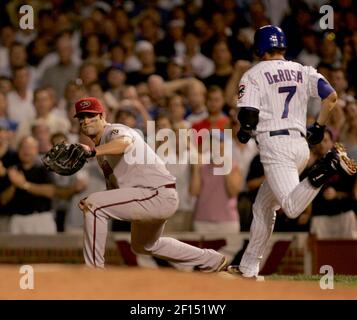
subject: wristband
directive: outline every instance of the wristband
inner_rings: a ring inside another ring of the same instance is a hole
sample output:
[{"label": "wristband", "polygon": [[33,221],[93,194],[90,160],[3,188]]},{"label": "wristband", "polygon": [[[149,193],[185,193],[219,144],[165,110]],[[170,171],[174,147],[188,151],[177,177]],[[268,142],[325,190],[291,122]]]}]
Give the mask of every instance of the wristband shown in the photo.
[{"label": "wristband", "polygon": [[90,151],[90,157],[95,157],[97,152],[95,148],[96,147],[92,147]]}]

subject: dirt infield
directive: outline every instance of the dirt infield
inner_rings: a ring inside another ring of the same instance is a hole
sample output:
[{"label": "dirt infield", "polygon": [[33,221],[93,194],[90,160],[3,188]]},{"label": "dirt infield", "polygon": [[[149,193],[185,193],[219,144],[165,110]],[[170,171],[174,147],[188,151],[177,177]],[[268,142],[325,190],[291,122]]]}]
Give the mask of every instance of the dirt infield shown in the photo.
[{"label": "dirt infield", "polygon": [[33,265],[34,271],[34,290],[20,290],[20,279],[25,275],[20,273],[20,266],[12,265],[0,265],[0,299],[109,299],[132,300],[189,300],[197,299],[218,300],[222,299],[229,300],[243,300],[260,299],[268,300],[277,299],[342,299],[346,300],[357,299],[357,287],[338,285],[332,290],[321,290],[318,282],[284,281],[273,280],[262,282],[256,282],[249,280],[244,280],[223,274],[212,274],[181,272],[169,269],[151,269],[116,267],[111,267],[104,271],[90,270],[83,266],[67,265],[45,265]]}]

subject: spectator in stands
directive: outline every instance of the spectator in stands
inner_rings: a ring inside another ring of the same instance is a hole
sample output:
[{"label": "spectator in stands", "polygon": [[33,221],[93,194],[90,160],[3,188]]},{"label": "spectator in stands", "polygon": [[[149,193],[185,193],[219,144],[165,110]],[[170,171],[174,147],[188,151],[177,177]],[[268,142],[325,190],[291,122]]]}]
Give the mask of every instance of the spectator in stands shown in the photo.
[{"label": "spectator in stands", "polygon": [[228,42],[220,40],[215,43],[213,47],[212,58],[215,65],[215,70],[213,74],[203,80],[206,86],[209,87],[212,85],[217,85],[223,90],[225,90],[227,83],[233,72],[232,60],[232,56],[227,43]]},{"label": "spectator in stands", "polygon": [[201,53],[200,50],[199,38],[197,36],[194,32],[187,32],[184,39],[185,47],[185,53],[184,58],[186,62],[192,70],[192,75],[202,79],[204,79],[210,76],[214,73],[215,67],[213,61],[206,56]]},{"label": "spectator in stands", "polygon": [[[53,181],[56,187],[56,195],[53,203],[55,214],[56,228],[57,232],[65,232],[66,218],[70,209],[71,204],[74,195],[84,191],[87,187],[89,182],[89,178],[87,170],[85,168],[70,176],[62,176],[55,173],[53,175]],[[56,133],[51,136],[51,145],[55,145],[63,142],[68,143],[67,137],[62,133]]]},{"label": "spectator in stands", "polygon": [[71,40],[66,36],[62,36],[57,39],[56,46],[56,50],[59,57],[59,61],[54,65],[50,66],[45,69],[40,82],[41,86],[45,86],[47,85],[52,87],[56,90],[57,100],[63,96],[66,84],[71,80],[75,80],[77,76],[78,68],[76,64],[72,62],[73,52],[73,46]]},{"label": "spectator in stands", "polygon": [[32,67],[28,62],[28,57],[27,53],[26,48],[22,43],[14,42],[11,46],[8,52],[10,57],[8,57],[9,63],[8,67],[1,72],[1,75],[11,78],[14,77],[14,70],[21,67],[26,67],[29,73],[28,89],[35,89],[38,84],[38,77],[36,68]]},{"label": "spectator in stands", "polygon": [[151,110],[149,110],[152,117],[155,118],[157,114],[163,111],[167,111],[167,97],[176,92],[187,92],[190,87],[197,86],[200,81],[194,78],[187,78],[170,81],[165,82],[161,76],[157,75],[153,75],[148,78],[148,83],[149,94],[153,105]]},{"label": "spectator in stands", "polygon": [[188,121],[184,119],[185,113],[186,115],[186,110],[183,96],[182,96],[178,94],[174,94],[168,98],[168,111],[172,125],[175,127],[190,128],[192,124]]},{"label": "spectator in stands", "polygon": [[164,61],[168,61],[170,57],[177,56],[182,57],[184,50],[184,44],[183,40],[184,36],[184,30],[185,24],[184,20],[178,20],[174,19],[169,22],[167,32],[165,38],[157,42],[155,46],[155,50],[156,56],[160,59]]},{"label": "spectator in stands", "polygon": [[[56,29],[56,18],[52,9],[40,9],[38,13],[38,23],[36,29],[38,31],[38,35],[42,35],[41,36],[46,42],[50,42],[54,40]],[[35,38],[34,41],[36,40]]]},{"label": "spectator in stands", "polygon": [[88,16],[83,19],[80,25],[80,38],[84,38],[96,32],[96,28],[94,20]]},{"label": "spectator in stands", "polygon": [[0,76],[0,92],[1,92],[6,95],[7,95],[7,93],[13,90],[13,88],[12,83],[10,79],[4,76]]},{"label": "spectator in stands", "polygon": [[[357,192],[357,187],[356,176],[333,176],[321,190],[312,203],[312,211],[310,232],[320,238],[352,238],[357,237],[357,222],[356,218],[357,202],[356,196]],[[318,159],[323,156],[326,152],[332,148],[336,138],[332,130],[328,128],[325,133],[324,138],[321,143],[314,148],[312,156]],[[307,167],[302,175],[304,177],[308,169]],[[311,167],[314,163],[313,161],[310,165]]]},{"label": "spectator in stands", "polygon": [[30,43],[30,44],[27,49],[29,57],[28,56],[28,61],[30,65],[36,68],[37,72],[37,79],[40,80],[43,74],[44,63],[46,62],[46,56],[48,60],[48,55],[50,52],[50,47],[49,42],[44,36],[40,36],[36,38]]},{"label": "spectator in stands", "polygon": [[165,83],[162,77],[158,75],[153,75],[149,77],[147,82],[149,91],[149,95],[152,102],[152,105],[150,111],[149,109],[150,114],[154,119],[161,111],[166,110],[166,97],[168,93],[167,94]]},{"label": "spectator in stands", "polygon": [[187,127],[182,123],[177,123],[172,126],[175,132],[176,141],[175,150],[175,157],[173,160],[166,164],[166,166],[170,173],[176,177],[176,188],[180,200],[178,209],[174,215],[167,222],[165,226],[165,232],[185,232],[193,230],[192,221],[193,223],[193,215],[196,198],[190,194],[189,189],[191,177],[191,170],[189,154],[190,150],[189,139],[186,140],[186,145],[180,136],[180,130],[187,133]]},{"label": "spectator in stands", "polygon": [[34,91],[34,104],[36,111],[36,118],[45,120],[50,130],[51,134],[56,132],[60,132],[67,133],[70,128],[70,124],[67,118],[59,117],[58,114],[55,114],[55,102],[49,88],[40,88]]},{"label": "spectator in stands", "polygon": [[[203,164],[200,160],[198,164],[192,164],[190,191],[191,195],[197,197],[197,199],[193,222],[194,230],[199,232],[210,233],[232,233],[236,234],[240,231],[239,216],[237,206],[237,197],[240,190],[240,173],[237,164],[233,163],[230,173],[223,175],[214,175],[214,168],[220,166],[215,158],[213,153],[210,164]],[[224,136],[222,132],[218,137],[212,136],[212,139],[220,139],[220,154],[224,156]]]},{"label": "spectator in stands", "polygon": [[[125,65],[126,53],[125,49],[123,45],[117,41],[112,43],[111,43],[108,48],[108,52],[106,56],[107,60],[106,59],[105,65],[109,67],[110,68],[117,68],[118,70],[127,71],[133,71],[131,70],[125,69]],[[138,67],[139,69],[140,65],[140,63]]]},{"label": "spectator in stands", "polygon": [[160,29],[160,25],[161,21],[160,15],[156,11],[146,12],[144,10],[139,18],[138,25],[138,39],[141,40],[145,40],[145,41],[150,43],[154,46],[156,45],[158,41],[162,39],[163,35]]},{"label": "spectator in stands", "polygon": [[201,51],[205,56],[210,57],[212,56],[212,51],[214,44],[216,40],[213,28],[210,23],[206,19],[201,16],[197,16],[194,22],[194,28],[195,32],[200,40]]},{"label": "spectator in stands", "polygon": [[219,11],[216,11],[212,13],[211,18],[211,24],[213,28],[213,30],[217,39],[222,39],[227,41],[229,39],[228,38],[232,36],[232,30],[226,23],[225,18],[223,12]]},{"label": "spectator in stands", "polygon": [[110,96],[118,101],[122,98],[122,91],[123,91],[126,78],[126,74],[125,73],[121,67],[117,66],[116,67],[112,66],[107,69],[105,73],[106,75],[106,82],[107,88],[105,92],[105,95]]},{"label": "spectator in stands", "polygon": [[[68,133],[70,129],[70,123],[67,118],[59,117],[54,111],[55,106],[55,102],[52,97],[48,88],[38,88],[34,93],[34,104],[36,112],[35,119],[29,121],[21,124],[18,130],[17,137],[17,142],[23,137],[27,135],[31,134],[31,129],[34,124],[39,120],[43,121],[48,128],[51,134],[58,132]],[[43,153],[45,149],[41,148]],[[49,142],[49,137],[47,138],[48,142]]]},{"label": "spectator in stands", "polygon": [[297,61],[302,64],[316,68],[317,66],[320,62],[320,58],[318,54],[318,40],[316,34],[313,30],[309,29],[302,34],[302,40],[303,48],[297,57]]},{"label": "spectator in stands", "polygon": [[94,33],[82,39],[82,58],[83,62],[90,63],[94,64],[97,68],[97,70],[101,71],[104,69],[105,61],[104,63],[103,52],[103,46],[104,46],[100,37],[98,34]]},{"label": "spectator in stands", "polygon": [[161,112],[155,119],[156,131],[163,129],[172,129],[172,125],[171,124],[170,119],[167,113]]},{"label": "spectator in stands", "polygon": [[241,215],[241,224],[242,230],[246,231],[250,231],[250,226],[253,218],[252,209],[252,205],[254,202],[259,188],[265,179],[264,173],[264,169],[261,163],[259,154],[256,154],[252,160],[250,164],[248,172],[246,176],[246,185],[247,195],[249,196],[250,204],[250,211],[244,216]]},{"label": "spectator in stands", "polygon": [[102,29],[102,33],[104,38],[104,43],[111,43],[115,42],[119,38],[118,33],[119,35],[115,22],[111,19],[106,19],[103,23]]},{"label": "spectator in stands", "polygon": [[258,152],[256,142],[252,139],[246,144],[242,144],[237,137],[237,133],[240,129],[240,125],[237,119],[236,112],[231,112],[230,116],[233,140],[232,151],[232,157],[234,162],[238,165],[240,172],[241,176],[241,180],[240,191],[238,198],[238,209],[240,216],[241,231],[250,231],[250,224],[252,217],[252,213],[251,209],[252,203],[252,197],[248,183],[247,179],[253,159],[254,159]]},{"label": "spectator in stands", "polygon": [[321,57],[321,62],[328,64],[334,68],[340,68],[342,65],[342,54],[340,48],[337,46],[336,41],[336,37],[335,33],[331,32],[326,32],[323,36],[320,47],[320,51],[319,53]]},{"label": "spectator in stands", "polygon": [[113,8],[112,12],[113,16],[113,19],[119,34],[123,34],[131,31],[132,29],[131,21],[126,11],[121,7],[116,7],[118,8]]},{"label": "spectator in stands", "polygon": [[200,81],[197,81],[191,84],[187,89],[187,96],[189,112],[190,112],[186,119],[188,121],[192,124],[199,122],[207,118],[208,114],[206,104],[206,96],[207,90],[204,84]]},{"label": "spectator in stands", "polygon": [[291,40],[287,44],[287,56],[291,59],[296,58],[301,51],[303,45],[302,40],[302,34],[311,27],[312,23],[312,16],[309,8],[305,1],[295,1],[290,3],[290,12],[286,15],[282,21],[281,26],[286,35],[286,38]]},{"label": "spectator in stands", "polygon": [[27,67],[23,66],[22,67],[18,67],[13,70],[13,83],[14,89],[7,94],[8,109],[7,110],[9,119],[10,119],[18,123],[18,125],[31,121],[35,118],[36,112],[33,103],[33,91],[28,88],[29,80],[29,71]]},{"label": "spectator in stands", "polygon": [[9,213],[6,207],[6,205],[3,199],[3,193],[11,184],[11,183],[7,175],[7,169],[12,165],[18,161],[17,152],[11,148],[10,143],[10,136],[11,132],[9,124],[5,119],[0,119],[0,232],[8,232],[8,227]]},{"label": "spectator in stands", "polygon": [[3,75],[6,70],[9,70],[10,66],[9,59],[9,51],[11,47],[15,42],[15,29],[10,25],[4,25],[0,30],[0,38],[1,42],[0,43],[0,75]]},{"label": "spectator in stands", "polygon": [[162,63],[157,63],[154,48],[151,42],[143,40],[138,41],[135,47],[135,52],[138,58],[141,63],[141,69],[128,73],[127,78],[127,84],[135,85],[142,82],[146,82],[151,75],[157,74],[162,75],[164,74],[163,65]]},{"label": "spectator in stands", "polygon": [[133,33],[131,32],[127,32],[121,36],[121,40],[120,42],[124,50],[125,55],[124,66],[124,70],[127,72],[139,71],[142,65],[139,59],[136,54],[135,49],[136,44],[135,43],[135,38]]},{"label": "spectator in stands", "polygon": [[[191,128],[195,129],[198,133],[202,129],[209,129],[207,130],[216,129],[220,129],[222,132],[229,124],[229,118],[222,112],[225,102],[223,92],[221,88],[217,86],[212,86],[208,89],[207,96],[207,100],[206,104],[207,104],[208,117],[199,122],[194,123]],[[198,142],[199,146],[201,144],[201,140],[199,136]]]},{"label": "spectator in stands", "polygon": [[350,156],[357,162],[357,103],[355,99],[348,101],[344,108],[344,112],[346,121],[343,128],[345,130],[341,134],[341,142],[343,142],[347,149]]},{"label": "spectator in stands", "polygon": [[115,116],[114,121],[115,119],[115,123],[120,123],[125,125],[133,129],[138,127],[136,117],[134,113],[131,109],[120,109],[116,112]]},{"label": "spectator in stands", "polygon": [[99,82],[99,73],[97,68],[95,64],[89,63],[84,63],[80,66],[79,71],[79,78],[81,81],[84,88],[87,92],[88,93],[90,85],[95,82]]},{"label": "spectator in stands", "polygon": [[185,68],[185,64],[183,58],[179,56],[175,56],[170,59],[167,64],[166,71],[166,80],[170,81],[180,79],[184,77]]},{"label": "spectator in stands", "polygon": [[96,30],[98,33],[103,34],[105,21],[110,17],[108,15],[111,9],[110,5],[103,2],[106,5],[104,6],[98,6],[96,3],[96,6],[92,12],[91,15],[91,17],[94,22]]},{"label": "spectator in stands", "polygon": [[13,234],[56,234],[56,228],[51,201],[55,195],[55,187],[52,183],[49,172],[42,165],[38,163],[38,143],[32,136],[27,136],[20,141],[18,154],[19,158],[19,163],[12,163],[13,167],[7,169],[7,174],[11,183],[7,189],[1,192],[2,202],[7,208],[12,215],[9,224],[9,231]]},{"label": "spectator in stands", "polygon": [[[129,97],[122,100],[119,105],[118,110],[119,115],[125,117],[125,122],[129,122],[129,127],[136,128],[146,132],[147,123],[151,118],[148,112],[144,106],[138,98],[136,90],[135,91],[135,96]],[[132,121],[132,115],[135,119],[135,122]],[[125,111],[127,112],[120,113],[120,111]],[[134,89],[136,87],[131,87]],[[124,94],[125,97],[125,91]],[[118,118],[118,113],[117,116]],[[122,120],[123,122],[123,117]]]},{"label": "spectator in stands", "polygon": [[51,138],[51,133],[50,128],[47,122],[43,119],[37,119],[32,123],[31,130],[31,135],[37,140],[38,144],[39,155],[42,156],[46,154],[52,147]]},{"label": "spectator in stands", "polygon": [[331,84],[335,89],[338,95],[338,99],[343,101],[340,101],[341,106],[344,107],[346,102],[345,101],[349,96],[347,92],[348,88],[348,83],[345,72],[342,68],[336,68],[331,70]]},{"label": "spectator in stands", "polygon": [[8,126],[9,130],[10,137],[10,141],[12,141],[14,134],[18,126],[16,122],[8,118],[7,113],[8,115],[7,109],[8,105],[7,104],[6,95],[2,92],[0,90],[0,121],[3,121]]}]

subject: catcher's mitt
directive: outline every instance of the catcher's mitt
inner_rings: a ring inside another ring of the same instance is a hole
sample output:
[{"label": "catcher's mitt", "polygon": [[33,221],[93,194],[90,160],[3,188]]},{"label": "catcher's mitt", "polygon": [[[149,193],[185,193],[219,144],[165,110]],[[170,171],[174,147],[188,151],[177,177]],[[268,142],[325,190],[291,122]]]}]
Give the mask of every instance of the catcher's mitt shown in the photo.
[{"label": "catcher's mitt", "polygon": [[83,167],[87,160],[88,157],[89,159],[92,155],[86,151],[82,145],[78,144],[71,144],[61,143],[56,145],[49,151],[46,154],[42,159],[42,163],[43,162],[47,170],[52,171],[64,176],[72,175],[78,171]]}]

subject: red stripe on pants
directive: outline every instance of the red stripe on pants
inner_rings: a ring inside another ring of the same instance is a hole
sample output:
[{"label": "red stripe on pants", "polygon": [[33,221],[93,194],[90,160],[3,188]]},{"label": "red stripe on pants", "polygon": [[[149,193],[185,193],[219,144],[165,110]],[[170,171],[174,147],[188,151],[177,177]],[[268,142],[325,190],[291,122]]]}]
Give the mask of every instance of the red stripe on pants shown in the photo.
[{"label": "red stripe on pants", "polygon": [[92,253],[94,266],[96,267],[95,252],[96,231],[96,221],[97,219],[96,212],[99,210],[113,206],[125,204],[133,202],[139,202],[148,200],[158,195],[158,190],[156,190],[155,194],[149,197],[142,199],[134,199],[122,202],[119,202],[111,204],[96,208],[94,211],[93,216],[94,214],[94,223],[93,242],[93,251]]}]

